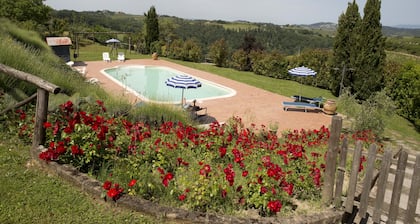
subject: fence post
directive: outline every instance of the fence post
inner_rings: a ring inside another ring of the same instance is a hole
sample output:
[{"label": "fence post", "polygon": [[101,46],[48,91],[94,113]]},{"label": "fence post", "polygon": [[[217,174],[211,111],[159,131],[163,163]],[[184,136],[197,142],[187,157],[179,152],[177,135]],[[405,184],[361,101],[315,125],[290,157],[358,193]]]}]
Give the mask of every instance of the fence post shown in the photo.
[{"label": "fence post", "polygon": [[342,197],[341,199],[343,188],[344,177],[346,170],[346,165],[348,149],[347,137],[345,137],[342,142],[342,144],[340,154],[340,158],[337,174],[335,186],[335,200],[334,202],[335,208],[340,208],[342,205]]},{"label": "fence post", "polygon": [[329,141],[328,145],[328,149],[326,163],[326,170],[324,176],[324,182],[322,194],[322,202],[327,205],[331,204],[333,196],[335,178],[336,168],[337,157],[339,146],[340,137],[342,125],[342,118],[339,116],[333,116],[332,119],[331,129]]},{"label": "fence post", "polygon": [[35,148],[45,143],[45,131],[44,124],[47,120],[48,104],[49,95],[48,91],[44,90],[45,89],[38,88],[37,93],[36,111],[35,116],[35,124],[33,138],[33,143],[32,147]]},{"label": "fence post", "polygon": [[415,163],[411,185],[408,202],[406,217],[405,222],[406,224],[410,224],[415,223],[415,219],[417,204],[418,199],[419,195],[420,177],[420,155],[417,155],[416,158]]},{"label": "fence post", "polygon": [[405,173],[406,166],[407,164],[408,154],[406,151],[402,151],[399,157],[396,171],[395,176],[394,184],[392,192],[390,209],[389,210],[388,219],[387,223],[389,224],[396,223],[397,215],[398,217],[400,199]]},{"label": "fence post", "polygon": [[375,169],[375,162],[376,158],[377,148],[375,144],[371,144],[368,153],[367,165],[366,168],[364,181],[363,186],[363,188],[360,200],[359,213],[359,217],[364,218],[366,217],[368,206],[369,195],[371,191],[372,181],[373,177],[373,173]]},{"label": "fence post", "polygon": [[351,214],[353,211],[354,201],[354,197],[355,195],[357,182],[358,172],[360,165],[360,160],[362,153],[362,143],[359,141],[357,141],[356,146],[353,157],[352,168],[350,175],[349,184],[346,201],[345,204],[345,210],[346,212]]},{"label": "fence post", "polygon": [[380,220],[382,212],[382,206],[383,206],[386,189],[387,179],[388,179],[389,171],[391,165],[392,155],[392,148],[388,147],[383,156],[381,163],[381,168],[380,168],[377,186],[382,186],[378,188],[375,201],[375,207],[373,215],[373,219],[372,217],[374,223],[380,223]]}]

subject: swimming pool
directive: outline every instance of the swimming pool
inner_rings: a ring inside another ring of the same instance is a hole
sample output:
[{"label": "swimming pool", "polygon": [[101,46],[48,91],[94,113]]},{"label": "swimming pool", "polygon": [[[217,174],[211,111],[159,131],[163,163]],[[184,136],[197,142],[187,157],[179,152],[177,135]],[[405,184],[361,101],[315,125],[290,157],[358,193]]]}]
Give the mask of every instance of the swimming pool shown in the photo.
[{"label": "swimming pool", "polygon": [[[162,103],[178,103],[181,101],[182,93],[182,89],[170,87],[165,84],[165,81],[169,78],[176,75],[186,74],[182,72],[168,67],[158,66],[145,66],[131,65],[129,66],[119,66],[102,70],[101,72],[116,83],[143,100],[144,101],[148,101]],[[230,97],[236,94],[236,91],[227,87],[210,81],[187,74],[195,78],[201,82],[202,86],[196,89],[184,89],[184,96],[188,102],[194,99],[203,101],[213,99]]]}]

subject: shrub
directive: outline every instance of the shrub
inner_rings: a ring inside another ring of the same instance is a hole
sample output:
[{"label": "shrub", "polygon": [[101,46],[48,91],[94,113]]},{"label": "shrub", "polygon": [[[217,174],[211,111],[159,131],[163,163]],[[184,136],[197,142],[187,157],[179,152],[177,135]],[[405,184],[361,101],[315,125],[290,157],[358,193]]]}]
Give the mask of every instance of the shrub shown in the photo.
[{"label": "shrub", "polygon": [[395,108],[395,106],[391,99],[386,95],[384,91],[374,93],[370,98],[360,103],[355,97],[348,92],[350,91],[345,91],[339,98],[339,106],[350,118],[354,119],[351,124],[351,128],[353,132],[359,132],[363,131],[370,130],[378,137],[380,138],[384,132],[385,126],[385,119],[392,115]]}]

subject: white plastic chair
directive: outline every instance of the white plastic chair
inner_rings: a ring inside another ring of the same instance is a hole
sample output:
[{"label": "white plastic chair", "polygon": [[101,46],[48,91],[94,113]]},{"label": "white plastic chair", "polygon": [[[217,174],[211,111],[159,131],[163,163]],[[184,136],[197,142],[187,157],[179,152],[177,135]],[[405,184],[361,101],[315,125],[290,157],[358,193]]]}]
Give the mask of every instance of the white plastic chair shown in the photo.
[{"label": "white plastic chair", "polygon": [[110,62],[111,62],[110,55],[109,57],[109,52],[104,52],[102,53],[103,59],[103,61]]},{"label": "white plastic chair", "polygon": [[123,61],[124,63],[125,59],[125,54],[122,52],[118,52],[118,56],[117,57],[118,61]]}]

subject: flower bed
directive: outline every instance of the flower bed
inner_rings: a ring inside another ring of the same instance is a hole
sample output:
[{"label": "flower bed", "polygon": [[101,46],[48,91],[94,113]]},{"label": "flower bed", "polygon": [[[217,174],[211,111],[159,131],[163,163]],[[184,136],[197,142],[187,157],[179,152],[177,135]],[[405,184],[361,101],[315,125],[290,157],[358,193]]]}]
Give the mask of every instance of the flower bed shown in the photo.
[{"label": "flower bed", "polygon": [[48,120],[44,125],[47,130],[47,149],[39,154],[39,158],[46,161],[55,161],[59,163],[70,164],[80,170],[88,173],[103,181],[103,197],[116,201],[125,193],[167,205],[205,212],[217,212],[231,214],[247,210],[258,211],[260,216],[270,216],[289,212],[297,208],[294,200],[319,200],[324,166],[324,160],[329,134],[328,128],[322,127],[318,130],[296,130],[284,134],[281,140],[263,127],[244,128],[240,118],[233,118],[223,126],[217,123],[211,124],[209,129],[203,130],[180,123],[168,122],[153,126],[140,122],[132,122],[123,117],[113,117],[108,115],[102,102],[98,101],[96,105],[89,105],[83,109],[76,107],[70,101],[60,106],[60,111],[49,115]]}]

